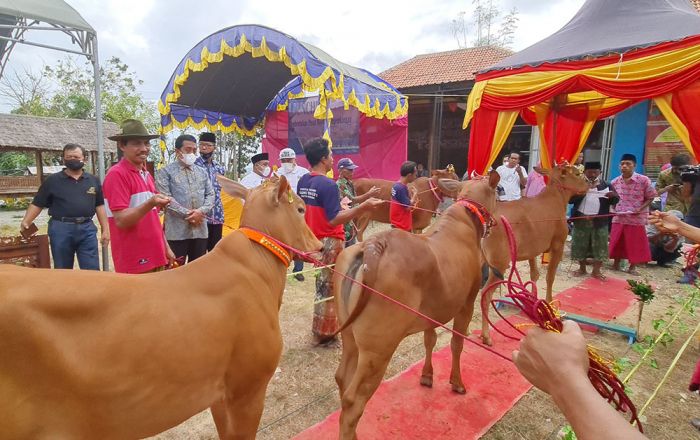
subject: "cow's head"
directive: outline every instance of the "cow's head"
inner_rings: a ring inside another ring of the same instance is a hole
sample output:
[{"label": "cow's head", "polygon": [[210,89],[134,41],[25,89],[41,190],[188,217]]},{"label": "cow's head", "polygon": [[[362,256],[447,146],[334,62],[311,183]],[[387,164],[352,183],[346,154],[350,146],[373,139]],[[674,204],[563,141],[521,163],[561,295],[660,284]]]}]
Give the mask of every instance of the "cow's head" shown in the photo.
[{"label": "cow's head", "polygon": [[535,166],[535,171],[549,178],[548,186],[555,186],[563,192],[569,193],[569,196],[585,194],[589,189],[588,184],[582,176],[581,172],[574,166],[564,163],[565,164],[560,164],[551,169],[543,169]]},{"label": "cow's head", "polygon": [[449,164],[445,169],[437,169],[431,171],[431,176],[440,179],[445,179],[460,180],[456,173],[453,165]]},{"label": "cow's head", "polygon": [[314,235],[306,224],[304,215],[306,207],[303,201],[294,193],[285,177],[275,178],[266,180],[262,185],[250,190],[239,183],[218,175],[217,179],[225,192],[234,197],[242,198],[245,202],[240,222],[240,227],[248,227],[262,232],[303,252],[314,252],[322,249],[322,244]]},{"label": "cow's head", "polygon": [[495,171],[491,171],[487,176],[476,176],[469,180],[463,182],[449,179],[440,179],[438,184],[442,191],[448,193],[457,193],[457,199],[466,199],[479,203],[491,213],[495,210],[496,204],[496,188],[500,180],[500,175]]}]

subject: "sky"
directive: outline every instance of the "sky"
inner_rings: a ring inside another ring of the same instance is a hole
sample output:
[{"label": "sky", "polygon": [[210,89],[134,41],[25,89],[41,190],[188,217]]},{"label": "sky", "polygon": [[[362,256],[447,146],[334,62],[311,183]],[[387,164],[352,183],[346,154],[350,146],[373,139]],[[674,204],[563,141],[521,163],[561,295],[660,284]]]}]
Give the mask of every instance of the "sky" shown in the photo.
[{"label": "sky", "polygon": [[[458,44],[452,33],[452,21],[465,11],[468,32],[473,35],[477,29],[469,24],[474,8],[472,0],[428,2],[424,0],[381,1],[375,0],[356,0],[345,2],[292,0],[209,0],[203,3],[181,0],[67,0],[98,33],[99,55],[102,63],[114,55],[124,61],[143,83],[137,89],[149,101],[157,100],[176,66],[187,52],[203,38],[223,28],[239,24],[259,24],[271,27],[317,46],[339,60],[378,73],[419,54],[458,49]],[[521,50],[551,34],[568,22],[582,5],[585,0],[493,0],[505,14],[513,8],[517,8],[519,20],[512,49]],[[44,64],[53,65],[67,54],[18,44],[10,58],[7,70],[21,72],[28,69],[39,72]],[[57,33],[46,36],[40,30],[24,34],[28,40],[71,48],[69,38]],[[0,101],[0,111],[9,111],[8,103]]]}]

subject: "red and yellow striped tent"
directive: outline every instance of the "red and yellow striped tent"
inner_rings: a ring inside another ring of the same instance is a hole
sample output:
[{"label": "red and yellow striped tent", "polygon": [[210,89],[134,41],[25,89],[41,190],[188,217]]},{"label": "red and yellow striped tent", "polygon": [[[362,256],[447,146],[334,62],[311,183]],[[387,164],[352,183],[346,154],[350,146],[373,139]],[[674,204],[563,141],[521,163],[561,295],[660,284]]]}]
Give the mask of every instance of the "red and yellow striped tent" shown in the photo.
[{"label": "red and yellow striped tent", "polygon": [[540,157],[545,168],[551,167],[552,162],[573,161],[581,151],[596,120],[608,117],[644,100],[652,99],[696,160],[700,158],[700,16],[687,0],[587,0],[571,21],[553,35],[502,61],[476,76],[476,83],[468,98],[464,129],[471,123],[468,165],[470,172],[484,173],[497,158],[519,114],[529,124],[538,126],[540,133]]}]

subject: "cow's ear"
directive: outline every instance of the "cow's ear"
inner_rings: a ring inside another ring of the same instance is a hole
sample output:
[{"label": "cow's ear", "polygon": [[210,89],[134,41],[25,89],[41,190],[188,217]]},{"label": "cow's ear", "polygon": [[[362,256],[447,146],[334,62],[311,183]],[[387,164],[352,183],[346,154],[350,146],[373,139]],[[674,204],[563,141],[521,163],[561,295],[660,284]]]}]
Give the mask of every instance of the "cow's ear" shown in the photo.
[{"label": "cow's ear", "polygon": [[218,182],[226,193],[233,197],[239,198],[245,200],[249,193],[249,189],[239,183],[227,178],[217,174],[216,178]]}]

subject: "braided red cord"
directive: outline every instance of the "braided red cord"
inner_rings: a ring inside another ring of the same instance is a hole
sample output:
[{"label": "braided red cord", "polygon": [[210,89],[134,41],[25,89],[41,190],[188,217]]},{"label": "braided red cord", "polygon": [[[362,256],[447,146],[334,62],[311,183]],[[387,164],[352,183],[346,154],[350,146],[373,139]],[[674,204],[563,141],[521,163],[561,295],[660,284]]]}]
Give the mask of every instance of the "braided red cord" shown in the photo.
[{"label": "braided red cord", "polygon": [[[563,322],[559,313],[555,306],[538,297],[536,284],[530,281],[524,283],[516,267],[517,247],[511,226],[506,218],[502,216],[501,219],[508,236],[511,259],[511,269],[508,279],[495,282],[488,286],[482,297],[482,301],[489,297],[486,293],[498,286],[503,285],[507,287],[507,293],[505,297],[510,299],[515,306],[536,325],[545,330],[559,332],[563,331]],[[601,396],[614,406],[617,411],[630,414],[630,423],[636,423],[639,431],[644,432],[636,408],[624,389],[624,385],[611,369],[611,363],[602,358],[589,344],[588,348],[589,364],[588,379]],[[507,324],[521,335],[525,337],[525,333],[503,316],[496,306],[501,300],[491,300],[492,305],[496,312]],[[508,338],[515,339],[521,338],[506,334],[496,327],[487,315],[481,318],[488,320],[490,326],[499,333]]]}]

